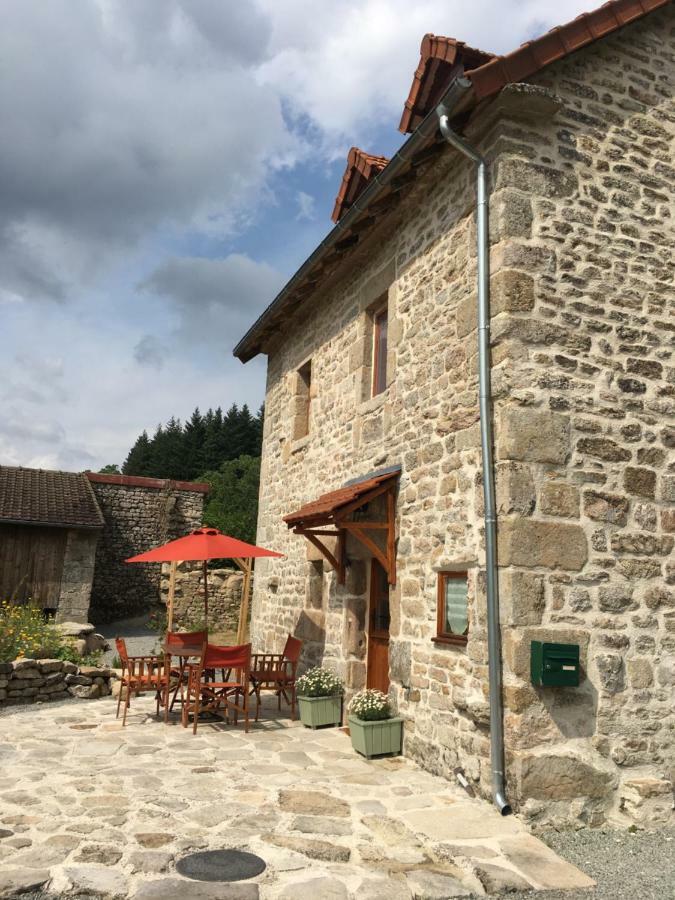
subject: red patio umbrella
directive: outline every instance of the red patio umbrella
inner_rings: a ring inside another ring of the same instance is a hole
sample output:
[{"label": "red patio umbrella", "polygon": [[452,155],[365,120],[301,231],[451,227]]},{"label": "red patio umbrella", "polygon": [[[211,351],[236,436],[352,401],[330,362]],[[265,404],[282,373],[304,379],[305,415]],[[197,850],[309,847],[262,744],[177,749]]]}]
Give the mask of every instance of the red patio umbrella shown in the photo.
[{"label": "red patio umbrella", "polygon": [[[283,557],[280,553],[252,545],[226,535],[214,528],[203,526],[188,535],[127,559],[126,562],[157,562],[204,561],[204,601],[205,619],[208,620],[208,595],[207,562],[212,559],[233,559],[244,573],[244,582],[238,634],[238,640],[241,644],[248,610],[248,595],[252,570],[250,559],[262,557]],[[168,617],[170,630],[172,625],[173,609],[173,597],[170,590]]]}]

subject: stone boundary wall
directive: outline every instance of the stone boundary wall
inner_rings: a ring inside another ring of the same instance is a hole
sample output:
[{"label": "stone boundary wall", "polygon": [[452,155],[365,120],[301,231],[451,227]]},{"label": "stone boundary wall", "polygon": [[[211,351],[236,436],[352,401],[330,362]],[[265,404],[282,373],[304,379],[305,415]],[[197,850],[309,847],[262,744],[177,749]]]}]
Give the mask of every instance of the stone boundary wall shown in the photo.
[{"label": "stone boundary wall", "polygon": [[183,536],[201,525],[204,499],[208,489],[207,484],[125,476],[87,474],[106,522],[97,547],[89,619],[97,625],[145,612],[160,601],[160,566],[156,564],[126,564],[125,559],[168,541]]},{"label": "stone boundary wall", "polygon": [[63,700],[73,697],[81,699],[94,699],[109,695],[112,691],[110,682],[115,676],[109,668],[89,666],[78,667],[75,663],[56,659],[45,659],[37,660],[26,658],[0,664],[0,708],[31,703]]},{"label": "stone boundary wall", "polygon": [[[243,585],[243,573],[238,569],[226,568],[208,570],[209,604],[209,626],[212,630],[235,631],[238,625]],[[174,604],[174,626],[182,627],[203,619],[203,569],[201,563],[183,563],[177,567]],[[160,589],[162,603],[166,605],[168,598],[170,564],[163,564],[162,568]]]}]

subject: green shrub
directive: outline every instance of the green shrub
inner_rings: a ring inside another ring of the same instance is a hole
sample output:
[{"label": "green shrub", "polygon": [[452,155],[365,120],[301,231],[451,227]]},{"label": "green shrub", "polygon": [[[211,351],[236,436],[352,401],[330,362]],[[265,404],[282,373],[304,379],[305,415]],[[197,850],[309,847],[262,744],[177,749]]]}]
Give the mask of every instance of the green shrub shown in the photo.
[{"label": "green shrub", "polygon": [[0,604],[0,661],[11,661],[18,658],[56,658],[56,654],[63,643],[63,637],[55,626],[45,620],[42,609],[34,605],[15,605],[5,601]]},{"label": "green shrub", "polygon": [[22,658],[47,658],[67,660],[83,665],[99,665],[102,657],[102,651],[93,652],[82,658],[77,652],[74,639],[63,636],[59,629],[51,622],[45,620],[43,610],[34,604],[15,604],[5,601],[0,604],[0,663]]}]

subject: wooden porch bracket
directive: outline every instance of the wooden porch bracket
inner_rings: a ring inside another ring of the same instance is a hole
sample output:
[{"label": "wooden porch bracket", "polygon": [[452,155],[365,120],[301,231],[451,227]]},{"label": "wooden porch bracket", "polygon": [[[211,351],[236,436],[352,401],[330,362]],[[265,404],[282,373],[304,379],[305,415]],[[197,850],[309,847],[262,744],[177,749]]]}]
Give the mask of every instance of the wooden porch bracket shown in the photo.
[{"label": "wooden porch bracket", "polygon": [[[395,467],[360,482],[356,482],[331,493],[326,494],[283,519],[293,532],[306,538],[321,554],[336,572],[339,584],[344,584],[346,575],[346,538],[349,534],[363,545],[372,557],[378,561],[387,573],[387,579],[390,585],[396,585],[395,514],[395,492],[400,469]],[[386,512],[382,520],[353,519],[349,517],[365,506],[385,494]],[[325,542],[326,537],[333,537],[337,539],[335,550],[331,552]],[[384,538],[384,547],[380,546],[373,532],[380,532]]]},{"label": "wooden porch bracket", "polygon": [[[344,566],[344,554],[343,547],[344,543],[341,532],[315,531],[302,528],[295,528],[294,533],[304,536],[312,545],[316,547],[337,573],[338,577],[338,583],[344,584],[345,575]],[[332,536],[337,537],[337,549],[338,557],[334,556],[320,538],[322,536]]]}]

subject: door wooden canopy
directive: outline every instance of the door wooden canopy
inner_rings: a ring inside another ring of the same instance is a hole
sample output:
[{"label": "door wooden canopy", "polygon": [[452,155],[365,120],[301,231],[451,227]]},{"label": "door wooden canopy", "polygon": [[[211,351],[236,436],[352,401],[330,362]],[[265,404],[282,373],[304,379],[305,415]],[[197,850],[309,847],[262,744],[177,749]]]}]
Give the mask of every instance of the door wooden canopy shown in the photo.
[{"label": "door wooden canopy", "polygon": [[[322,495],[293,513],[284,517],[284,521],[293,532],[306,538],[316,547],[337,573],[339,583],[344,585],[346,560],[345,550],[347,533],[358,540],[383,567],[387,574],[389,584],[393,586],[396,582],[395,549],[395,492],[401,468],[397,467],[364,477],[339,489]],[[384,516],[377,519],[364,518],[365,507],[379,497],[384,497]],[[335,553],[326,544],[325,538],[336,538]],[[374,538],[379,534],[384,535],[384,549]]]}]

